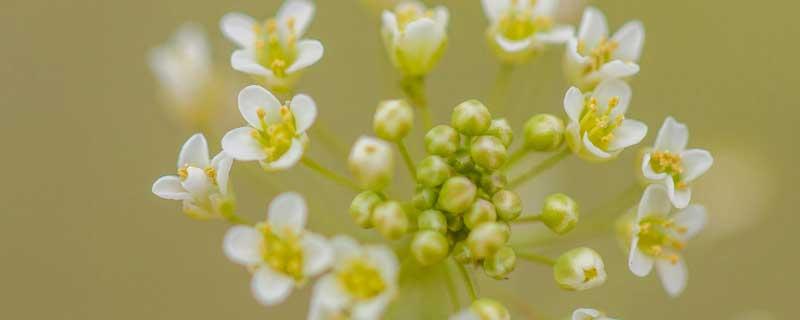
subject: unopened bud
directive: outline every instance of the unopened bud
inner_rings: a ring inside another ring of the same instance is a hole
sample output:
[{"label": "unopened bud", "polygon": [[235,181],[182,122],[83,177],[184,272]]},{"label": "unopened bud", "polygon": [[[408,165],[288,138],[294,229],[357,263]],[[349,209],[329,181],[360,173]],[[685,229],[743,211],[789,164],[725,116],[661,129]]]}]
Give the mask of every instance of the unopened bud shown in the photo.
[{"label": "unopened bud", "polygon": [[475,136],[483,134],[490,127],[492,119],[489,111],[480,101],[474,100],[468,100],[458,105],[453,111],[451,117],[451,125],[459,132],[468,136]]},{"label": "unopened bud", "polygon": [[568,290],[578,291],[593,288],[602,285],[606,279],[606,273],[602,259],[597,252],[589,248],[581,247],[569,251],[561,255],[557,260],[554,266],[554,278],[561,288]]},{"label": "unopened bud", "polygon": [[412,107],[404,100],[388,100],[380,103],[374,115],[373,126],[375,132],[377,136],[383,139],[391,141],[397,141],[403,139],[412,128],[414,120],[414,113]]},{"label": "unopened bud", "polygon": [[375,138],[362,136],[354,145],[349,156],[348,163],[351,173],[362,188],[372,190],[380,190],[389,184],[393,176],[394,168],[393,154],[390,146],[385,141]]},{"label": "unopened bud", "polygon": [[492,195],[498,192],[503,189],[507,186],[507,179],[506,175],[499,171],[495,171],[490,174],[485,174],[481,176],[480,184],[482,189],[490,195]]},{"label": "unopened bud", "polygon": [[473,256],[478,259],[486,258],[499,250],[507,241],[509,237],[508,226],[504,226],[499,223],[482,223],[470,232],[467,238],[467,244]]},{"label": "unopened bud", "polygon": [[438,125],[427,132],[424,138],[426,151],[430,154],[448,157],[456,152],[460,143],[460,136],[458,132],[450,126],[444,125]]},{"label": "unopened bud", "polygon": [[518,218],[522,212],[522,200],[516,192],[509,190],[502,190],[497,192],[496,192],[492,198],[492,202],[496,209],[499,218],[504,221],[512,221]]},{"label": "unopened bud", "polygon": [[528,120],[524,126],[525,146],[536,151],[553,151],[560,147],[564,140],[565,125],[562,119],[552,115],[546,114],[540,114],[534,116]]},{"label": "unopened bud", "polygon": [[550,230],[558,234],[564,234],[572,230],[579,220],[579,211],[578,204],[572,199],[566,195],[562,194],[554,194],[548,196],[545,200],[540,219]]},{"label": "unopened bud", "polygon": [[489,276],[498,280],[503,279],[514,270],[516,263],[516,254],[512,248],[505,246],[484,260],[483,265],[484,272]]},{"label": "unopened bud", "polygon": [[466,150],[461,150],[456,153],[450,160],[451,166],[458,172],[467,172],[475,169],[475,165],[471,157],[470,153]]},{"label": "unopened bud", "polygon": [[498,138],[503,144],[507,148],[510,146],[513,140],[513,131],[506,119],[494,119],[491,123],[489,128],[485,134]]},{"label": "unopened bud", "polygon": [[477,187],[468,179],[462,176],[457,176],[447,180],[442,187],[439,194],[437,202],[437,206],[441,209],[454,214],[461,214],[470,208],[476,197],[477,193]]},{"label": "unopened bud", "polygon": [[377,205],[373,211],[372,221],[377,230],[385,237],[393,240],[398,239],[404,235],[408,231],[409,225],[409,220],[400,203],[393,201],[388,201]]},{"label": "unopened bud", "polygon": [[463,216],[464,223],[469,229],[473,229],[479,225],[483,223],[492,222],[496,221],[497,216],[495,208],[489,201],[482,199],[477,199],[470,208]]},{"label": "unopened bud", "polygon": [[432,155],[425,158],[419,163],[416,169],[416,178],[418,182],[425,186],[430,188],[437,187],[444,183],[453,173],[451,168],[444,159],[436,155]]},{"label": "unopened bud", "polygon": [[372,228],[372,213],[375,207],[384,200],[378,193],[371,191],[364,191],[356,196],[351,203],[349,211],[356,224],[363,228]]},{"label": "unopened bud", "polygon": [[415,234],[411,244],[411,252],[419,263],[425,266],[434,264],[445,258],[449,252],[449,246],[447,238],[442,234],[438,232],[427,230],[421,230]]},{"label": "unopened bud", "polygon": [[511,318],[509,311],[503,305],[496,301],[489,299],[483,298],[475,301],[471,304],[470,311],[475,314],[476,314],[478,319],[485,320],[510,320]]},{"label": "unopened bud", "polygon": [[438,193],[436,189],[428,188],[418,188],[413,197],[412,198],[412,203],[416,209],[421,210],[426,210],[434,207],[436,202]]},{"label": "unopened bud", "polygon": [[470,152],[471,157],[475,163],[484,168],[491,171],[499,169],[506,161],[508,157],[507,149],[500,139],[492,136],[481,136],[472,141]]},{"label": "unopened bud", "polygon": [[444,214],[437,210],[426,210],[421,213],[417,218],[418,228],[421,230],[429,230],[438,232],[444,234],[447,232],[448,225],[447,220]]}]

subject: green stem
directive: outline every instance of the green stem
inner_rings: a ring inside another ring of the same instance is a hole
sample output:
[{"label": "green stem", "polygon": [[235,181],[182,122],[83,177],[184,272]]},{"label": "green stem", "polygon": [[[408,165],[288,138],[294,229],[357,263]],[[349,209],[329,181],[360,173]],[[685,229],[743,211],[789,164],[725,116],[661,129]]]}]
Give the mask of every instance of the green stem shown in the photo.
[{"label": "green stem", "polygon": [[532,223],[541,222],[540,217],[537,213],[536,215],[525,215],[518,218],[511,223],[518,224]]},{"label": "green stem", "polygon": [[404,161],[413,181],[416,181],[416,169],[414,163],[406,146],[403,140],[400,140],[395,142],[400,154],[401,154]]},{"label": "green stem", "polygon": [[517,162],[523,159],[529,154],[531,150],[527,148],[523,147],[512,153],[509,157],[507,161],[504,165],[505,169],[509,169],[514,166]]},{"label": "green stem", "polygon": [[246,220],[238,215],[232,212],[230,213],[223,212],[222,217],[227,221],[232,224],[237,225],[249,225],[250,223]]},{"label": "green stem", "polygon": [[400,84],[402,88],[412,105],[416,106],[421,113],[424,127],[426,131],[433,127],[433,123],[431,113],[429,108],[425,86],[425,78],[420,76],[421,77],[404,77]]},{"label": "green stem", "polygon": [[442,267],[444,274],[445,278],[445,282],[451,301],[453,308],[456,312],[461,309],[455,284],[452,274],[450,270],[450,265],[449,260],[442,263]]},{"label": "green stem", "polygon": [[551,156],[518,177],[512,180],[509,184],[509,188],[515,188],[551,168],[565,158],[571,154],[570,149],[564,148],[563,150]]},{"label": "green stem", "polygon": [[472,301],[477,300],[478,295],[469,271],[465,268],[463,264],[456,262],[457,267],[468,290],[468,293]]},{"label": "green stem", "polygon": [[512,75],[514,68],[512,64],[503,63],[501,64],[496,77],[490,100],[490,107],[492,110],[493,114],[502,114],[505,110],[508,104],[509,96],[508,94]]},{"label": "green stem", "polygon": [[343,186],[351,189],[355,191],[361,191],[359,187],[349,179],[330,170],[313,160],[305,156],[301,159],[301,163],[326,178],[334,182]]},{"label": "green stem", "polygon": [[549,266],[554,266],[555,264],[555,260],[551,258],[539,254],[522,252],[516,252],[516,256],[521,259],[529,261],[538,263]]}]

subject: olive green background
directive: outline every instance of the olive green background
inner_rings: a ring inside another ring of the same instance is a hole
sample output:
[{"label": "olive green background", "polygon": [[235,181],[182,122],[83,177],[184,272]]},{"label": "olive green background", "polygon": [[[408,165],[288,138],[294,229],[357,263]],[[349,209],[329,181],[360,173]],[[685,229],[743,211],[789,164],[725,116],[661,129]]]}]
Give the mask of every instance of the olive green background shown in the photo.
[{"label": "olive green background", "polygon": [[[160,199],[150,193],[151,183],[162,174],[173,174],[178,148],[191,133],[168,118],[157,97],[157,85],[146,64],[146,50],[166,40],[182,21],[203,23],[214,44],[214,57],[224,71],[232,48],[217,29],[219,17],[236,9],[265,18],[277,9],[279,1],[197,1],[181,0],[97,1],[4,1],[0,5],[0,96],[3,113],[0,122],[2,178],[0,202],[0,319],[304,319],[309,288],[296,293],[283,305],[269,309],[256,304],[249,293],[247,271],[227,261],[220,248],[225,226],[222,222],[198,222],[181,215],[178,203]],[[520,261],[511,281],[493,285],[483,278],[481,292],[506,302],[519,318],[550,319],[563,317],[577,307],[595,307],[625,319],[734,319],[745,313],[771,314],[775,320],[796,317],[798,248],[796,176],[798,100],[795,93],[799,82],[797,1],[631,1],[591,1],[606,12],[613,30],[629,19],[640,18],[648,28],[641,73],[635,80],[630,117],[645,121],[651,127],[646,143],[651,143],[664,117],[671,114],[691,126],[691,146],[711,149],[716,165],[696,186],[694,201],[706,205],[712,215],[709,229],[688,247],[689,289],[678,299],[668,299],[655,275],[639,280],[626,269],[626,257],[611,236],[590,238],[574,236],[540,251],[553,256],[576,245],[589,245],[604,255],[610,280],[601,288],[573,294],[557,289],[548,269]],[[396,75],[386,61],[378,31],[377,11],[365,9],[357,0],[318,0],[317,15],[307,36],[323,41],[326,51],[322,62],[310,68],[299,87],[317,100],[321,121],[349,144],[359,135],[370,132],[372,110],[380,99],[398,97]],[[441,0],[451,9],[450,46],[430,80],[430,95],[437,120],[446,121],[449,109],[465,99],[488,97],[498,65],[486,46],[483,34],[486,23],[478,0]],[[310,202],[310,227],[328,236],[343,231],[376,240],[372,233],[354,230],[345,211],[353,194],[300,168],[272,176],[260,173],[252,163],[237,164],[233,174],[242,214],[254,219],[265,216],[267,201],[283,190],[299,190]],[[614,163],[594,165],[571,159],[520,191],[532,213],[548,192],[564,191],[581,202],[585,214],[633,182],[633,150]],[[567,86],[561,74],[561,48],[515,71],[507,116],[516,130],[529,115],[543,111],[563,115],[560,103]],[[440,287],[427,287],[397,308],[448,310]],[[310,154],[344,173],[344,159],[313,139]],[[217,125],[220,130],[240,125],[233,96],[221,107],[226,115]],[[237,88],[249,82],[245,75],[227,72]],[[209,139],[216,153],[220,131]],[[419,160],[423,154],[417,143],[411,150]],[[577,21],[579,10],[564,15]]]}]

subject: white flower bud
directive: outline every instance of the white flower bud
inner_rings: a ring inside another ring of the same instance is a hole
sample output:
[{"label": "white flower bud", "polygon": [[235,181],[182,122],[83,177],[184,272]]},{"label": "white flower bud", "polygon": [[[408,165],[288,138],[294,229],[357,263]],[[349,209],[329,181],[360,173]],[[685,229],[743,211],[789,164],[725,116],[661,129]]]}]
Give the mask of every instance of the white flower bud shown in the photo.
[{"label": "white flower bud", "polygon": [[471,157],[475,163],[484,168],[491,171],[499,169],[506,161],[508,157],[508,153],[504,144],[498,138],[491,136],[482,136],[475,139],[472,142],[470,150]]},{"label": "white flower bud", "polygon": [[464,213],[463,218],[464,223],[469,229],[473,229],[482,223],[493,222],[496,220],[497,216],[495,208],[490,202],[483,199],[477,199],[466,213]]},{"label": "white flower bud", "polygon": [[492,198],[492,202],[496,209],[499,218],[504,221],[512,221],[519,217],[522,212],[522,200],[516,192],[509,190],[502,190],[495,193]]},{"label": "white flower bud", "polygon": [[423,185],[430,188],[437,187],[444,183],[448,179],[453,175],[453,171],[444,159],[438,156],[433,155],[425,158],[417,165],[416,176],[417,181]]},{"label": "white flower bud", "polygon": [[482,259],[487,257],[496,252],[508,241],[509,236],[508,227],[496,222],[494,223],[484,223],[479,225],[469,233],[466,242],[472,254],[472,256],[478,259]]},{"label": "white flower bud", "polygon": [[515,269],[516,261],[516,255],[513,249],[507,246],[502,248],[484,260],[483,265],[484,272],[491,277],[499,280],[503,279]]},{"label": "white flower bud", "polygon": [[438,125],[427,132],[424,138],[425,146],[427,152],[434,155],[438,155],[443,157],[447,157],[455,153],[459,147],[460,139],[459,133],[451,127],[446,125]]},{"label": "white flower bud", "polygon": [[445,49],[447,41],[446,29],[449,18],[449,14],[446,8],[442,6],[429,10],[416,1],[401,2],[394,11],[384,11],[381,31],[387,51],[394,66],[407,76],[424,76],[436,65]]},{"label": "white flower bud", "polygon": [[424,266],[431,265],[443,260],[449,254],[449,246],[447,238],[441,233],[429,230],[423,230],[416,233],[411,244],[411,252],[419,263]]},{"label": "white flower bud", "polygon": [[349,156],[348,163],[350,171],[360,185],[365,189],[376,190],[381,190],[391,182],[394,171],[394,165],[392,149],[389,144],[382,140],[370,137],[362,136],[354,145]]},{"label": "white flower bud", "polygon": [[490,126],[485,134],[498,138],[503,144],[507,148],[510,146],[513,140],[513,131],[506,119],[493,119]]},{"label": "white flower bud", "polygon": [[373,211],[372,218],[372,223],[381,234],[388,239],[396,240],[403,236],[408,231],[409,225],[409,220],[400,203],[393,201],[389,201],[377,205]]},{"label": "white flower bud", "polygon": [[558,234],[565,234],[573,229],[579,220],[579,208],[577,203],[567,195],[561,194],[550,194],[545,200],[544,205],[539,219],[552,231]]},{"label": "white flower bud", "polygon": [[372,213],[375,207],[384,200],[380,195],[372,191],[364,191],[355,197],[351,203],[349,211],[356,224],[363,228],[372,228]]},{"label": "white flower bud", "polygon": [[474,301],[470,307],[470,309],[474,314],[478,315],[478,318],[482,320],[510,320],[511,318],[509,311],[501,304],[494,300],[484,298]]},{"label": "white flower bud", "polygon": [[491,124],[492,119],[489,110],[480,101],[474,100],[468,100],[456,106],[451,115],[451,125],[459,132],[468,136],[477,136],[482,134],[488,130]]},{"label": "white flower bud", "polygon": [[477,187],[468,179],[462,176],[457,176],[447,180],[441,188],[437,202],[437,206],[441,209],[454,214],[461,214],[470,208],[476,197],[477,193]]},{"label": "white flower bud", "polygon": [[426,210],[421,213],[417,218],[418,228],[421,230],[430,230],[438,232],[444,234],[447,232],[448,226],[447,220],[444,214],[437,210]]},{"label": "white flower bud", "polygon": [[554,278],[561,288],[568,290],[578,291],[593,288],[602,285],[606,279],[606,273],[602,259],[597,252],[589,248],[581,247],[569,251],[561,255],[557,260],[554,266]]},{"label": "white flower bud", "polygon": [[524,128],[525,146],[533,150],[544,152],[553,151],[559,148],[562,144],[564,140],[565,125],[562,119],[549,114],[540,114],[532,117],[525,123]]},{"label": "white flower bud", "polygon": [[380,103],[374,115],[373,124],[374,131],[378,137],[390,141],[398,141],[404,138],[412,128],[414,119],[414,115],[413,108],[404,100],[388,100]]}]

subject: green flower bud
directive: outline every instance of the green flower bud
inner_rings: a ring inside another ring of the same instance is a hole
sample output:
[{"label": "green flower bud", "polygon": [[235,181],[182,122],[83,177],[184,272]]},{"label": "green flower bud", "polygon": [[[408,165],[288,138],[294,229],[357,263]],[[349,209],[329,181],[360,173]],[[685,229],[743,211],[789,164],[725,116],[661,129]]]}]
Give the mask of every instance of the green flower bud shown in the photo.
[{"label": "green flower bud", "polygon": [[458,132],[450,126],[444,125],[438,125],[427,132],[424,139],[426,151],[430,154],[437,155],[444,157],[448,157],[456,152],[460,143],[460,136]]},{"label": "green flower bud", "polygon": [[489,128],[485,134],[491,136],[498,138],[503,144],[506,148],[510,146],[513,140],[513,130],[505,119],[494,119],[491,123]]},{"label": "green flower bud", "polygon": [[483,265],[484,272],[491,277],[499,280],[503,279],[514,270],[516,263],[516,255],[513,249],[507,246],[502,248],[484,260]]},{"label": "green flower bud", "polygon": [[468,100],[456,106],[451,115],[451,126],[464,135],[475,136],[483,134],[490,127],[492,119],[489,111],[480,101],[474,100]]},{"label": "green flower bud", "polygon": [[356,224],[363,228],[369,228],[373,227],[372,222],[372,213],[375,207],[385,199],[377,193],[372,191],[364,191],[356,196],[351,203],[349,211]]},{"label": "green flower bud", "polygon": [[502,190],[497,192],[496,192],[492,198],[492,202],[496,209],[498,215],[501,220],[508,221],[513,221],[521,215],[522,211],[522,200],[516,192],[509,190]]},{"label": "green flower bud", "polygon": [[474,169],[474,163],[468,151],[463,150],[457,152],[450,160],[451,166],[458,172],[466,172],[470,171]]},{"label": "green flower bud", "polygon": [[503,189],[507,186],[507,179],[506,175],[499,171],[495,171],[490,174],[486,174],[482,175],[480,182],[481,188],[489,194],[492,195],[499,191]]},{"label": "green flower bud", "polygon": [[538,151],[553,151],[560,147],[564,140],[565,125],[562,119],[552,115],[546,114],[540,114],[532,117],[528,120],[524,126],[525,145],[529,148]]},{"label": "green flower bud", "polygon": [[437,202],[437,206],[441,209],[454,214],[461,214],[470,208],[476,197],[477,193],[477,187],[468,179],[462,176],[457,176],[447,180],[441,188]]},{"label": "green flower bud", "polygon": [[455,232],[462,230],[464,226],[463,219],[461,216],[451,215],[447,215],[446,219],[447,219],[448,230]]},{"label": "green flower bud", "polygon": [[509,311],[501,304],[494,300],[483,298],[474,301],[470,307],[470,310],[477,315],[479,319],[486,320],[510,320],[511,318]]},{"label": "green flower bud", "polygon": [[453,172],[451,168],[444,159],[435,155],[424,158],[418,165],[416,171],[416,178],[418,182],[427,187],[433,188],[443,184],[446,180],[452,176]]},{"label": "green flower bud", "polygon": [[464,224],[471,230],[483,223],[492,222],[496,221],[497,216],[495,208],[490,202],[483,199],[477,199],[472,205],[468,211],[463,215]]},{"label": "green flower bud", "polygon": [[438,232],[427,230],[416,232],[411,244],[411,252],[419,263],[425,266],[434,264],[447,257],[449,251],[449,247],[447,239],[444,235]]},{"label": "green flower bud", "polygon": [[470,152],[471,157],[475,163],[484,168],[491,171],[499,169],[506,161],[508,157],[507,149],[500,139],[492,136],[481,136],[472,141]]},{"label": "green flower bud", "polygon": [[558,234],[564,234],[572,230],[579,220],[579,212],[578,204],[572,199],[566,195],[562,194],[555,194],[547,196],[541,214],[539,218],[550,230]]},{"label": "green flower bud", "polygon": [[499,223],[484,223],[479,225],[469,233],[466,242],[474,258],[481,259],[485,258],[496,252],[506,243],[509,237],[508,227]]},{"label": "green flower bud", "polygon": [[362,188],[372,190],[379,191],[389,184],[392,179],[394,171],[393,152],[391,148],[387,143],[380,139],[362,136],[354,145],[348,159],[348,165],[351,172],[355,179]]},{"label": "green flower bud", "polygon": [[561,288],[573,291],[578,291],[593,288],[602,285],[606,279],[606,273],[602,259],[597,252],[589,248],[581,247],[569,251],[561,255],[557,260],[554,266],[554,278]]},{"label": "green flower bud", "polygon": [[442,212],[435,210],[426,210],[421,213],[417,218],[418,228],[421,230],[430,230],[442,233],[446,233],[448,226],[447,220],[445,216]]},{"label": "green flower bud", "polygon": [[452,250],[452,254],[455,260],[459,263],[464,264],[468,264],[473,262],[472,254],[470,250],[464,241],[462,241],[455,243]]},{"label": "green flower bud", "polygon": [[372,222],[379,232],[385,237],[393,240],[398,239],[404,235],[409,229],[409,220],[400,203],[393,201],[388,201],[377,205],[373,211]]},{"label": "green flower bud", "polygon": [[377,136],[383,139],[391,141],[397,141],[404,138],[412,128],[414,120],[414,113],[412,107],[404,100],[388,100],[380,103],[374,115],[373,126],[375,132]]},{"label": "green flower bud", "polygon": [[428,188],[418,188],[416,192],[412,198],[412,203],[416,209],[421,210],[426,210],[431,208],[435,205],[438,193],[436,189]]}]

